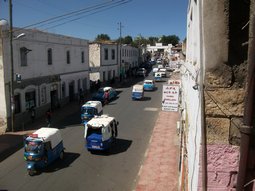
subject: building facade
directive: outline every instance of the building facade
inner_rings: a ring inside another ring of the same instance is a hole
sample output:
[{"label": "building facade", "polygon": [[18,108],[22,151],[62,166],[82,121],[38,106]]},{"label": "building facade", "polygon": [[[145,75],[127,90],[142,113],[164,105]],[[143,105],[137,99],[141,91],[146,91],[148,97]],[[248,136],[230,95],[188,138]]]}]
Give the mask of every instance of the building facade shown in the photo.
[{"label": "building facade", "polygon": [[[25,128],[25,124],[31,120],[31,108],[35,109],[36,117],[42,116],[49,109],[53,110],[60,106],[76,99],[79,92],[86,92],[89,88],[89,46],[87,40],[69,37],[61,35],[46,33],[41,31],[28,29],[14,29],[13,52],[13,71],[14,77],[13,81],[14,101],[14,109],[15,129]],[[12,70],[10,62],[10,45],[9,41],[8,30],[3,30],[1,33],[1,55],[0,59],[1,69],[1,89],[0,100],[5,104],[1,104],[0,111],[2,120],[6,122],[10,121],[11,112],[10,93],[11,72]],[[25,33],[24,37],[17,39],[14,37],[21,33]]]},{"label": "building facade", "polygon": [[116,43],[91,43],[89,46],[90,50],[89,52],[90,72],[91,70],[90,77],[93,82],[99,79],[102,82],[107,82],[113,79],[118,78],[124,78],[127,74],[132,68],[138,67],[138,63],[139,55],[138,48],[133,47],[129,45],[120,45]]},{"label": "building facade", "polygon": [[90,43],[89,48],[89,58],[90,74],[90,78],[93,82],[99,79],[102,83],[103,82],[109,81],[119,76],[119,69],[120,67],[118,61],[119,56],[118,53],[118,45],[114,43]]},{"label": "building facade", "polygon": [[[254,147],[251,138],[254,136],[250,133],[254,123],[248,116],[253,116],[252,101],[247,102],[247,97],[252,94],[253,88],[250,78],[255,74],[249,74],[250,63],[254,64],[254,41],[252,37],[254,36],[254,10],[255,5],[254,0],[242,1],[241,0],[233,1],[226,0],[224,1],[204,1],[190,0],[188,8],[187,23],[186,60],[182,67],[182,118],[183,126],[182,143],[184,146],[181,153],[181,190],[240,190],[247,189],[252,190],[253,185],[254,159],[251,153],[254,153]],[[243,126],[249,126],[248,130]]]}]

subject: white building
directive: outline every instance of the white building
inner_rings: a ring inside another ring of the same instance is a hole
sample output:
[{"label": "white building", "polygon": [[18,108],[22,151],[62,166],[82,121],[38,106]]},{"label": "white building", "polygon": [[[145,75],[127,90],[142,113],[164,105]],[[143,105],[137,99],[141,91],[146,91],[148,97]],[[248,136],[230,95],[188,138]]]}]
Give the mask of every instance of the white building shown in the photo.
[{"label": "white building", "polygon": [[[182,149],[182,169],[187,169],[188,174],[187,175],[188,190],[198,190],[198,183],[201,178],[199,175],[199,169],[200,167],[199,162],[201,157],[200,152],[201,154],[201,102],[199,90],[198,90],[196,85],[199,83],[199,73],[200,67],[203,62],[201,58],[201,51],[203,48],[201,43],[200,32],[201,31],[199,22],[201,21],[199,18],[201,13],[199,10],[199,2],[189,1],[189,4],[187,16],[187,33],[186,56],[186,62],[182,64],[181,70],[182,76],[182,97],[183,119],[185,123],[183,128],[187,130],[185,138],[182,139],[183,143],[186,142],[186,145]],[[186,182],[181,182],[182,187]],[[185,167],[185,163],[188,165]]]},{"label": "white building", "polygon": [[[13,67],[14,79],[13,83],[15,106],[14,110],[15,116],[15,128],[19,128],[31,120],[30,117],[30,108],[34,106],[36,113],[36,117],[43,115],[49,108],[53,109],[59,106],[75,99],[76,99],[78,92],[81,90],[85,91],[89,89],[89,52],[88,41],[86,40],[59,35],[47,33],[41,31],[28,29],[14,29],[14,37],[21,33],[26,33],[25,37],[13,40]],[[6,122],[10,120],[11,113],[10,100],[10,84],[11,76],[10,51],[10,46],[8,34],[8,30],[1,31],[0,72],[0,92],[0,99],[2,104],[0,106],[0,117]],[[20,84],[16,79],[16,74],[22,75]]]},{"label": "white building", "polygon": [[[138,59],[139,55],[138,48],[133,47],[129,45],[122,45],[121,47],[116,43],[91,43],[89,46],[89,54],[90,76],[90,80],[95,81],[99,79],[102,82],[106,82],[112,79],[113,78],[120,77],[120,75],[125,76],[126,72],[135,67],[138,67]],[[121,50],[121,55],[120,53]]]},{"label": "white building", "polygon": [[121,48],[121,66],[120,68],[122,76],[126,76],[129,71],[130,73],[132,69],[138,67],[139,65],[138,61],[139,59],[139,52],[138,48],[133,47],[130,45],[122,45]]},{"label": "white building", "polygon": [[99,79],[101,82],[105,82],[117,77],[119,75],[118,52],[118,48],[117,44],[113,43],[91,43],[89,46],[89,56],[90,76],[90,80],[95,81]]}]

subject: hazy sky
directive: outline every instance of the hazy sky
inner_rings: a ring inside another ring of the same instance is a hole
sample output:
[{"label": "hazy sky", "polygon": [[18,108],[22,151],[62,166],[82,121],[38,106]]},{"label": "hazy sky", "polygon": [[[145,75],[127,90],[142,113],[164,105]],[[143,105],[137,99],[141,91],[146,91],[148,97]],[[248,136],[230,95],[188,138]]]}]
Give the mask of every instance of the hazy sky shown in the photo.
[{"label": "hazy sky", "polygon": [[[186,36],[186,20],[188,0],[159,0],[155,1],[147,0],[21,0],[12,0],[13,8],[13,27],[25,27],[32,24],[48,20],[40,25],[34,25],[28,28],[37,28],[44,31],[76,37],[90,40],[94,40],[98,34],[108,34],[111,39],[116,39],[120,36],[120,32],[118,22],[122,24],[121,32],[123,37],[129,35],[134,38],[140,35],[144,37],[154,36],[155,37],[159,37],[162,35],[177,35],[182,41]],[[9,0],[0,0],[0,18],[3,19],[9,20]],[[59,19],[49,20],[54,17]]]}]

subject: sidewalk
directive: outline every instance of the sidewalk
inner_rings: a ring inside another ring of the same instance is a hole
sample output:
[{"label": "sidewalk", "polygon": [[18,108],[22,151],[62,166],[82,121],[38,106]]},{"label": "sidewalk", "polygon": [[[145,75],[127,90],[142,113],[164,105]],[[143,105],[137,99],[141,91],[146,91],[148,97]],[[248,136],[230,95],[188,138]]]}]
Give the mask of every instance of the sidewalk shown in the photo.
[{"label": "sidewalk", "polygon": [[140,169],[139,174],[139,178],[136,187],[136,191],[178,191],[178,161],[179,145],[176,127],[179,119],[179,112],[167,112],[161,111],[156,122],[150,141],[149,145],[146,152],[144,162]]}]

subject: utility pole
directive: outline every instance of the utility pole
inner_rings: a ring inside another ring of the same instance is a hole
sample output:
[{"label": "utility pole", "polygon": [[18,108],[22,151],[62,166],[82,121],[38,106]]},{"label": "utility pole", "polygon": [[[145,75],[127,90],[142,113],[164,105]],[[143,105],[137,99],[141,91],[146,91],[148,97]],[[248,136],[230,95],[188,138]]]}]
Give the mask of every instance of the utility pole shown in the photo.
[{"label": "utility pole", "polygon": [[15,108],[14,99],[14,89],[13,85],[14,81],[14,74],[13,57],[13,34],[12,11],[12,0],[9,0],[9,17],[10,23],[9,28],[10,50],[10,62],[11,72],[10,87],[10,103],[11,121],[11,127],[12,133],[14,130],[14,112]]}]

